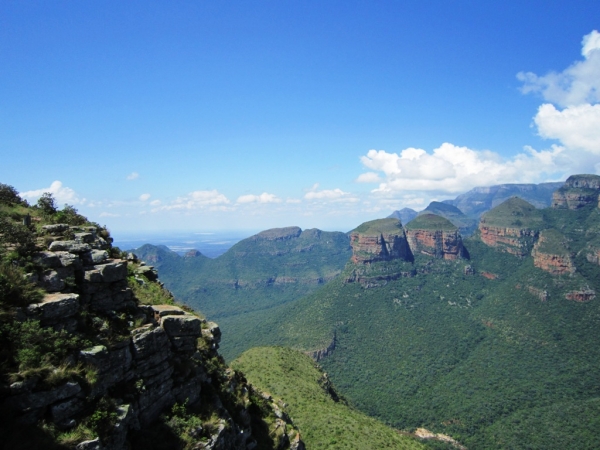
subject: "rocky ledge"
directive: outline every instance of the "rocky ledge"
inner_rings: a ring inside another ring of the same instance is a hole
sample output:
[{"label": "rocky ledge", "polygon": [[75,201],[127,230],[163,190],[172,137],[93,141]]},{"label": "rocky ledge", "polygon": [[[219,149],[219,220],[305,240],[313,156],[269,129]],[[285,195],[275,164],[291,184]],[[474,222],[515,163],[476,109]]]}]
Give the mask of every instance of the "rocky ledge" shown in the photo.
[{"label": "rocky ledge", "polygon": [[537,240],[539,231],[543,226],[541,214],[534,206],[519,198],[512,197],[483,215],[479,224],[480,239],[488,246],[495,247],[502,251],[522,257],[530,254],[534,244]]},{"label": "rocky ledge", "polygon": [[406,233],[409,246],[413,254],[422,254],[436,258],[452,260],[466,257],[467,254],[462,242],[462,238],[457,227],[452,224],[448,219],[432,214],[424,214],[419,216],[409,223],[406,228]]},{"label": "rocky ledge", "polygon": [[350,233],[350,242],[353,253],[351,260],[356,264],[364,264],[381,261],[388,261],[398,259],[408,261],[412,261],[412,254],[409,247],[404,230],[401,223],[398,219],[390,218],[365,222]]},{"label": "rocky ledge", "polygon": [[576,269],[573,260],[573,254],[569,251],[566,238],[557,231],[552,229],[540,231],[538,240],[535,244],[531,253],[535,266],[554,275],[570,275],[574,274]]},{"label": "rocky ledge", "polygon": [[564,186],[559,189],[553,194],[552,203],[552,207],[556,209],[566,209],[575,210],[590,205],[598,206],[600,190],[600,176],[587,174],[581,175],[572,175],[566,181]]}]

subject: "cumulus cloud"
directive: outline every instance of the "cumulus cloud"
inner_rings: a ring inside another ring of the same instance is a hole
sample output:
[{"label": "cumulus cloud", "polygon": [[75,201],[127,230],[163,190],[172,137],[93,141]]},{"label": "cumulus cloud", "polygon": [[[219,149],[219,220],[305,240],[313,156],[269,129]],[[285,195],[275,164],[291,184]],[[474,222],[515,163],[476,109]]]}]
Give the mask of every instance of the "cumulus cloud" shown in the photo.
[{"label": "cumulus cloud", "polygon": [[259,195],[253,195],[251,194],[239,196],[236,203],[278,203],[282,201],[275,195],[264,192]]},{"label": "cumulus cloud", "polygon": [[523,93],[535,92],[540,94],[544,100],[562,107],[567,107],[600,101],[600,33],[596,29],[582,39],[582,53],[584,60],[576,62],[561,72],[550,72],[542,77],[530,72],[520,72],[516,77],[524,83],[522,89]]},{"label": "cumulus cloud", "polygon": [[73,189],[63,186],[62,182],[57,180],[51,183],[50,187],[23,192],[19,194],[22,198],[31,201],[36,201],[43,194],[47,192],[52,194],[58,205],[66,203],[74,205],[85,203],[86,199],[84,198],[80,198]]},{"label": "cumulus cloud", "polygon": [[179,197],[172,202],[171,204],[160,207],[160,209],[167,210],[189,210],[210,208],[211,209],[222,209],[223,205],[226,205],[230,203],[229,199],[224,195],[215,190],[200,190],[198,191],[194,191],[185,196]]},{"label": "cumulus cloud", "polygon": [[539,182],[543,175],[553,174],[564,169],[560,165],[563,148],[556,146],[549,150],[539,151],[529,148],[511,159],[506,160],[496,153],[485,150],[481,151],[446,143],[428,153],[425,149],[407,148],[399,153],[390,153],[383,150],[371,150],[360,160],[366,168],[385,174],[385,179],[373,193],[388,193],[400,191],[433,191],[441,193],[456,193],[465,191],[477,186],[516,182]]},{"label": "cumulus cloud", "polygon": [[[537,114],[534,119],[539,135],[544,138],[551,139],[557,139],[565,146],[572,149],[583,150],[596,154],[600,154],[600,104],[593,105],[589,104],[578,105],[559,110],[550,104],[544,104],[540,106]],[[600,78],[600,71],[597,76]]]},{"label": "cumulus cloud", "polygon": [[158,200],[154,200],[151,202],[150,203],[151,206],[159,206],[161,203],[161,201],[157,199]]},{"label": "cumulus cloud", "polygon": [[139,178],[139,173],[135,172],[133,172],[127,176],[126,179],[129,181],[135,180]]},{"label": "cumulus cloud", "polygon": [[139,200],[144,202],[150,199],[151,195],[152,194],[147,193],[143,193],[145,194],[140,195]]},{"label": "cumulus cloud", "polygon": [[361,183],[378,183],[382,181],[382,180],[378,174],[374,172],[367,172],[358,176],[356,180],[354,181]]},{"label": "cumulus cloud", "polygon": [[312,190],[308,192],[303,196],[307,200],[336,201],[351,202],[356,202],[359,200],[357,198],[350,195],[350,193],[345,192],[338,188],[329,190],[317,190],[318,186],[318,183],[312,186]]}]

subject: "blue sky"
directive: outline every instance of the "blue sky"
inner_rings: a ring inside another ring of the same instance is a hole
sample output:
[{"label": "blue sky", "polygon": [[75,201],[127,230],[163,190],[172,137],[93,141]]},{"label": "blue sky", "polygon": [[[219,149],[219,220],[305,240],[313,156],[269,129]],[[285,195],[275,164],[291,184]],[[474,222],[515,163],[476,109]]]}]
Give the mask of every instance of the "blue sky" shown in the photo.
[{"label": "blue sky", "polygon": [[13,185],[32,203],[44,190],[117,233],[135,230],[253,230],[292,225],[343,231],[406,206],[422,210],[430,201],[451,198],[473,187],[508,182],[543,182],[563,179],[571,173],[600,173],[600,38],[600,1],[380,1],[291,1],[222,2],[6,1],[0,2],[0,182]]}]

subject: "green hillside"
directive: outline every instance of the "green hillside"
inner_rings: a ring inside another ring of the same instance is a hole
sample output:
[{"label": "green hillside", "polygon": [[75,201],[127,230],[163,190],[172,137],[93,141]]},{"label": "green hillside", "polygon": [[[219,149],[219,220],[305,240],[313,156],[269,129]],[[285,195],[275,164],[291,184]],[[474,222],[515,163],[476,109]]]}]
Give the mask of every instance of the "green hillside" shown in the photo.
[{"label": "green hillside", "polygon": [[[418,255],[413,264],[415,276],[389,280],[376,286],[347,282],[354,266],[350,263],[340,276],[313,294],[283,307],[250,338],[252,345],[278,344],[309,350],[323,349],[335,343],[335,350],[320,362],[342,394],[360,410],[400,429],[426,428],[451,435],[469,448],[593,448],[600,439],[596,420],[600,395],[597,374],[600,369],[600,302],[596,299],[581,302],[567,299],[569,293],[584,289],[600,292],[600,268],[587,260],[583,250],[597,235],[600,223],[600,210],[588,207],[575,211],[545,209],[529,211],[529,206],[517,198],[488,213],[495,224],[521,220],[523,225],[559,230],[575,256],[576,271],[574,275],[553,276],[534,266],[532,257],[519,258],[486,246],[475,236],[464,241],[470,253],[470,261],[435,260]],[[393,262],[372,263],[371,270],[394,272]],[[549,235],[552,243],[560,235],[556,232]]]},{"label": "green hillside", "polygon": [[348,406],[344,401],[339,399],[328,381],[327,377],[308,356],[290,349],[279,347],[263,347],[249,350],[232,362],[232,367],[243,372],[253,385],[288,404],[287,410],[300,430],[302,438],[308,449],[416,449],[425,448],[421,443]]},{"label": "green hillside", "polygon": [[[235,357],[248,348],[246,336],[253,333],[256,326],[268,319],[279,306],[302,297],[314,291],[339,274],[351,255],[348,236],[340,232],[327,232],[315,229],[301,230],[298,226],[279,229],[267,230],[249,238],[242,240],[217,259],[203,257],[181,257],[165,248],[146,245],[134,251],[141,259],[155,266],[160,272],[161,279],[174,294],[188,305],[203,312],[207,317],[218,322],[223,330],[224,338],[221,349],[226,358]],[[252,314],[252,322],[246,319]]]},{"label": "green hillside", "polygon": [[455,231],[458,227],[453,224],[450,220],[442,216],[437,215],[432,213],[427,213],[425,214],[421,214],[411,221],[406,227],[407,230],[415,230],[413,229],[428,230]]},{"label": "green hillside", "polygon": [[465,237],[471,235],[477,227],[477,221],[467,216],[459,209],[451,204],[434,201],[429,204],[427,208],[419,213],[419,215],[428,214],[434,214],[445,218],[458,228],[462,236]]}]

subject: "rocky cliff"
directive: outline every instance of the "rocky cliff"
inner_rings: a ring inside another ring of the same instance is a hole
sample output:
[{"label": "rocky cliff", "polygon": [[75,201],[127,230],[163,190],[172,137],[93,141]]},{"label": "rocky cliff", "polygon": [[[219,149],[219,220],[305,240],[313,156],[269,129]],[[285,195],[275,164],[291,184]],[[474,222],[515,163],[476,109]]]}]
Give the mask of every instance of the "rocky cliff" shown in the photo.
[{"label": "rocky cliff", "polygon": [[350,243],[352,247],[352,261],[357,264],[364,264],[381,261],[389,261],[398,259],[408,261],[412,260],[412,254],[410,250],[404,230],[400,221],[393,218],[388,218],[365,222],[350,233]]},{"label": "rocky cliff", "polygon": [[566,181],[564,186],[554,192],[552,200],[552,207],[556,209],[568,209],[575,210],[588,205],[592,205],[597,206],[600,192],[600,176],[587,174],[581,175],[572,175]]},{"label": "rocky cliff", "polygon": [[576,272],[575,265],[573,261],[573,254],[569,251],[567,239],[558,231],[553,229],[548,229],[540,232],[538,240],[535,244],[531,253],[535,266],[540,268],[554,275],[570,275]]},{"label": "rocky cliff", "polygon": [[[101,449],[154,448],[159,443],[165,448],[226,449],[281,448],[303,448],[298,431],[280,408],[247,383],[243,375],[228,368],[219,354],[220,328],[188,308],[175,305],[171,294],[163,288],[154,269],[112,247],[107,231],[95,225],[73,226],[62,224],[24,226],[3,217],[3,231],[17,229],[21,234],[3,232],[0,236],[0,254],[4,261],[0,268],[0,332],[1,354],[0,407],[4,419],[1,428],[5,448],[52,448]],[[26,249],[19,246],[26,238],[30,244]],[[6,252],[20,248],[21,254]]]},{"label": "rocky cliff", "polygon": [[489,211],[482,216],[479,225],[480,239],[487,245],[521,257],[529,255],[543,225],[543,220],[540,211],[527,202],[517,197],[513,197]]},{"label": "rocky cliff", "polygon": [[440,216],[432,214],[421,214],[406,226],[406,234],[409,246],[414,255],[418,253],[437,258],[453,260],[466,256],[466,254],[458,228],[448,220]]}]

